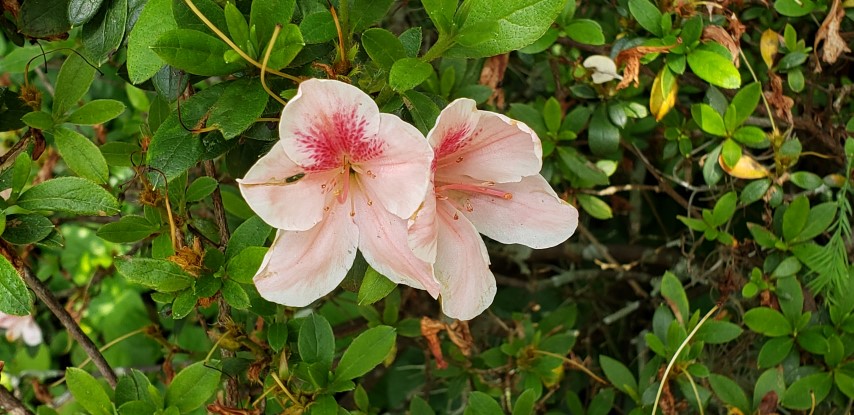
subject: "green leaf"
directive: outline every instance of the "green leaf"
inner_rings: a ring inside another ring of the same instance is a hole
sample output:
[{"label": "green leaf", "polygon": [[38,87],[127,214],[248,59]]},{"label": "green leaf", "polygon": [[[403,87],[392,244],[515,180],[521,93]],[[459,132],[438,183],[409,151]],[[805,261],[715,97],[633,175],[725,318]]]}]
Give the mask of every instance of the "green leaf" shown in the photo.
[{"label": "green leaf", "polygon": [[334,373],[335,380],[350,380],[364,375],[384,361],[396,344],[396,333],[394,327],[384,326],[376,326],[365,331],[356,337],[344,353]]},{"label": "green leaf", "polygon": [[798,334],[796,340],[800,348],[815,355],[823,355],[828,353],[829,347],[827,338],[821,334],[821,328],[817,327],[805,329]]},{"label": "green leaf", "polygon": [[765,248],[774,248],[778,240],[777,236],[771,232],[760,225],[753,223],[748,223],[747,225],[748,229],[756,242],[761,246]]},{"label": "green leaf", "polygon": [[117,243],[127,243],[139,241],[149,236],[158,230],[159,226],[151,223],[145,218],[140,216],[130,215],[122,217],[119,221],[105,224],[97,230],[96,235],[105,240]]},{"label": "green leaf", "polygon": [[128,37],[127,63],[129,78],[133,84],[139,84],[154,76],[166,63],[150,48],[162,34],[177,28],[172,12],[172,0],[149,0],[140,14]]},{"label": "green leaf", "polygon": [[448,33],[452,28],[453,22],[453,18],[459,4],[458,0],[422,0],[421,2],[430,18],[440,33]]},{"label": "green leaf", "polygon": [[[179,28],[190,29],[203,32],[213,36],[217,34],[207,26],[187,4],[184,0],[172,2],[172,14]],[[225,29],[227,25],[223,9],[213,0],[193,0],[194,4],[201,14],[205,16],[214,26],[221,29]]]},{"label": "green leaf", "polygon": [[743,188],[739,198],[743,204],[748,205],[761,199],[765,194],[770,186],[771,182],[770,179],[761,179],[752,181]]},{"label": "green leaf", "polygon": [[175,376],[166,393],[166,397],[165,402],[166,406],[175,406],[183,414],[195,410],[203,405],[212,398],[214,394],[218,389],[221,375],[220,371],[207,366],[207,362],[203,361],[189,365]]},{"label": "green leaf", "polygon": [[645,30],[657,36],[663,36],[663,31],[661,26],[662,14],[656,5],[648,0],[629,0],[628,4],[630,13]]},{"label": "green leaf", "polygon": [[358,293],[358,305],[370,305],[386,297],[398,285],[369,266],[366,271]]},{"label": "green leaf", "polygon": [[780,404],[784,407],[791,409],[802,410],[808,410],[821,402],[827,397],[831,390],[833,385],[833,379],[831,373],[821,372],[806,376],[797,380],[788,387],[780,400]]},{"label": "green leaf", "polygon": [[549,132],[557,133],[561,126],[562,114],[562,110],[560,105],[555,97],[550,97],[545,103],[543,110],[543,119]]},{"label": "green leaf", "polygon": [[69,21],[68,10],[69,0],[28,0],[21,3],[18,17],[17,28],[20,33],[27,36],[35,38],[45,38],[64,33],[68,31],[71,27]]},{"label": "green leaf", "polygon": [[807,223],[797,237],[792,242],[808,241],[825,232],[830,226],[836,216],[837,210],[837,203],[833,202],[828,202],[817,205],[811,209],[807,219]]},{"label": "green leaf", "polygon": [[337,37],[337,28],[334,20],[331,14],[328,10],[323,10],[310,14],[304,17],[299,26],[301,33],[306,44],[313,44],[324,43]]},{"label": "green leaf", "polygon": [[118,142],[108,142],[98,148],[109,166],[120,167],[130,167],[141,164],[141,148],[137,145],[132,143]]},{"label": "green leaf", "polygon": [[696,49],[687,55],[688,64],[692,71],[701,79],[715,86],[730,89],[735,89],[741,87],[741,79],[739,71],[734,65],[731,60],[717,53],[703,49]]},{"label": "green leaf", "polygon": [[667,300],[669,306],[680,323],[685,324],[690,316],[689,303],[685,292],[680,281],[676,276],[668,271],[664,275],[661,282],[661,293]]},{"label": "green leaf", "polygon": [[379,21],[386,15],[394,0],[353,0],[350,7],[350,24],[351,32],[361,32],[375,23]]},{"label": "green leaf", "polygon": [[98,11],[102,4],[103,0],[70,0],[68,3],[68,19],[72,26],[80,26],[92,19]]},{"label": "green leaf", "polygon": [[279,322],[275,322],[270,324],[267,330],[267,342],[274,351],[277,352],[281,350],[287,342],[288,336],[288,332],[287,325],[283,323]]},{"label": "green leaf", "polygon": [[255,246],[251,246],[245,248],[237,255],[230,259],[226,267],[226,272],[229,278],[241,283],[251,284],[255,275],[258,271],[268,250],[266,247]]},{"label": "green leaf", "polygon": [[743,331],[738,325],[725,321],[711,320],[707,320],[698,330],[693,338],[698,341],[702,341],[708,344],[720,344],[729,342],[739,337]]},{"label": "green leaf", "polygon": [[809,202],[806,196],[801,196],[794,199],[787,208],[783,216],[782,228],[783,236],[786,241],[793,241],[802,231],[806,225],[809,218],[810,209]]},{"label": "green leaf", "polygon": [[638,396],[638,385],[635,377],[624,364],[617,360],[603,354],[599,356],[600,365],[608,380],[619,390],[631,396]]},{"label": "green leaf", "polygon": [[460,57],[475,58],[492,56],[519,49],[534,42],[542,36],[555,20],[557,16],[564,6],[565,0],[519,0],[511,2],[501,2],[490,0],[470,0],[464,5],[469,8],[465,14],[462,9],[457,15],[457,19],[464,18],[463,22],[458,22],[461,32],[487,24],[497,24],[496,31],[491,33],[488,40],[473,47],[468,47],[461,45],[452,46],[444,55],[448,57]]},{"label": "green leaf", "polygon": [[257,216],[252,216],[243,222],[232,234],[226,249],[226,258],[229,259],[242,252],[246,247],[255,246],[259,247],[264,245],[272,229],[272,228]]},{"label": "green leaf", "polygon": [[152,403],[151,395],[149,391],[151,384],[147,377],[143,373],[136,369],[131,369],[129,373],[119,378],[115,393],[115,404],[120,407],[127,402],[136,401],[148,401]]},{"label": "green leaf", "polygon": [[740,125],[744,123],[755,110],[759,102],[762,91],[761,90],[761,84],[757,82],[754,82],[740,89],[737,94],[733,97],[731,104],[735,111],[735,121],[736,125]]},{"label": "green leaf", "polygon": [[592,195],[582,194],[578,194],[577,196],[579,204],[581,205],[582,209],[596,219],[605,220],[612,218],[613,214],[611,207],[604,201],[600,198]]},{"label": "green leaf", "polygon": [[56,87],[52,109],[52,112],[55,118],[62,116],[80,100],[85,95],[94,79],[95,71],[85,60],[76,54],[71,54],[65,61],[60,69],[56,82]]},{"label": "green leaf", "polygon": [[712,373],[709,377],[709,382],[715,394],[721,401],[730,406],[737,408],[746,414],[751,412],[751,406],[747,396],[738,384],[727,377]]},{"label": "green leaf", "polygon": [[223,297],[229,305],[236,309],[243,310],[250,308],[250,300],[244,288],[237,282],[227,278],[223,283],[221,290]]},{"label": "green leaf", "polygon": [[800,17],[811,13],[815,8],[815,4],[813,0],[776,0],[774,4],[775,10],[782,15],[790,17]]},{"label": "green leaf", "polygon": [[99,99],[87,103],[83,106],[72,112],[67,118],[67,122],[74,124],[85,125],[90,125],[101,124],[117,117],[125,111],[126,107],[122,102],[109,99]]},{"label": "green leaf", "polygon": [[789,322],[779,311],[766,307],[756,307],[747,311],[744,316],[744,323],[753,331],[771,337],[785,336],[792,333],[792,328]]},{"label": "green leaf", "polygon": [[161,292],[173,292],[185,289],[191,286],[193,282],[193,278],[186,273],[180,266],[170,261],[160,259],[146,258],[120,257],[115,259],[115,265],[118,272],[126,277],[129,281],[155,290]]},{"label": "green leaf", "polygon": [[806,171],[798,171],[791,174],[790,179],[792,183],[803,189],[808,190],[815,190],[823,184],[823,179],[814,173]]},{"label": "green leaf", "polygon": [[677,219],[684,223],[686,226],[692,230],[700,232],[704,232],[710,227],[705,221],[697,219],[687,217],[679,215]]},{"label": "green leaf", "polygon": [[14,214],[5,218],[5,228],[2,232],[2,238],[7,241],[13,244],[24,245],[40,241],[47,237],[54,229],[54,225],[49,219],[44,216],[35,214]]},{"label": "green leaf", "polygon": [[108,216],[118,214],[120,205],[114,196],[99,186],[86,179],[74,177],[61,177],[43,182],[29,189],[18,198],[18,205],[25,209],[35,211],[56,211],[80,215],[93,215]]},{"label": "green leaf", "polygon": [[842,393],[843,393],[850,399],[854,399],[854,374],[839,369],[834,372],[834,382]]},{"label": "green leaf", "polygon": [[712,217],[715,222],[710,224],[718,228],[723,225],[732,218],[736,210],[737,194],[734,192],[728,192],[719,198],[715,205],[712,213]]},{"label": "green leaf", "polygon": [[51,130],[54,126],[54,122],[53,117],[49,114],[45,112],[41,111],[33,111],[25,114],[21,119],[26,125],[36,129],[45,130]]},{"label": "green leaf", "polygon": [[362,45],[369,57],[383,69],[390,70],[396,61],[406,58],[407,54],[400,39],[389,31],[381,28],[373,28],[367,30],[362,34],[361,39]]},{"label": "green leaf", "polygon": [[[11,91],[6,86],[0,86],[0,132],[16,130],[24,126],[23,117],[33,110],[22,101],[19,96],[19,93]],[[11,55],[18,51],[25,51],[28,49],[17,49],[3,57],[5,61],[0,61],[0,72],[4,71],[4,63],[9,61]],[[52,121],[49,125],[52,125]]]},{"label": "green leaf", "polygon": [[111,0],[89,21],[83,25],[81,35],[84,48],[91,59],[99,66],[108,59],[111,54],[119,48],[124,37],[128,15],[128,0]]},{"label": "green leaf", "polygon": [[227,140],[234,138],[250,127],[263,112],[266,107],[269,96],[258,79],[250,79],[246,78],[228,83],[224,91],[217,97],[216,101],[210,109],[207,125],[214,126],[222,132],[223,137]]},{"label": "green leaf", "polygon": [[216,179],[208,176],[202,176],[193,181],[188,187],[184,198],[189,202],[193,202],[200,201],[212,194],[219,184]]},{"label": "green leaf", "polygon": [[24,316],[29,314],[32,306],[32,298],[30,293],[17,271],[5,256],[0,255],[0,312],[11,315]]},{"label": "green leaf", "polygon": [[[742,156],[742,148],[735,140],[731,139],[725,139],[722,145],[721,156],[725,165],[731,168],[735,167]],[[715,162],[712,159],[711,162]]]},{"label": "green leaf", "polygon": [[513,406],[512,415],[529,415],[534,413],[534,407],[536,403],[537,398],[537,394],[535,388],[528,388],[520,394],[516,400]]},{"label": "green leaf", "polygon": [[289,65],[302,49],[305,44],[300,28],[294,24],[284,25],[277,38],[272,50],[267,64],[269,68],[278,70]]},{"label": "green leaf", "polygon": [[250,28],[254,27],[258,42],[261,46],[259,52],[265,50],[267,44],[271,38],[275,27],[278,24],[284,27],[290,22],[295,9],[296,0],[254,0],[251,7],[249,25]]},{"label": "green leaf", "polygon": [[[421,49],[422,43],[422,32],[421,27],[411,27],[402,33],[398,38],[403,46],[407,57],[416,57]],[[364,36],[363,32],[362,36]]]},{"label": "green leaf", "polygon": [[428,63],[416,58],[404,58],[394,62],[390,70],[389,79],[389,85],[397,92],[405,92],[419,85],[433,74],[433,67]]},{"label": "green leaf", "polygon": [[474,391],[469,395],[468,406],[464,411],[464,415],[490,415],[503,414],[504,412],[500,405],[490,396],[480,391]]},{"label": "green leaf", "polygon": [[718,160],[721,153],[722,147],[719,145],[711,150],[706,157],[710,162],[704,164],[703,169],[703,177],[707,185],[712,186],[718,183],[723,176],[724,172],[719,163],[713,161]]},{"label": "green leaf", "polygon": [[94,415],[111,415],[114,413],[112,403],[110,398],[97,380],[91,375],[84,370],[73,367],[66,368],[66,382],[71,393],[77,402],[90,413]]},{"label": "green leaf", "polygon": [[57,127],[55,130],[54,139],[60,154],[68,167],[80,176],[100,184],[106,183],[109,178],[109,170],[106,161],[96,145],[87,138],[73,130],[63,127]]},{"label": "green leaf", "polygon": [[324,363],[327,367],[331,367],[335,345],[332,329],[328,321],[323,316],[313,313],[304,319],[300,328],[298,339],[298,349],[301,360],[307,363]]},{"label": "green leaf", "polygon": [[744,126],[739,128],[733,133],[733,137],[736,141],[753,148],[763,148],[767,146],[768,141],[766,133],[761,129],[755,126]]},{"label": "green leaf", "polygon": [[162,34],[150,48],[167,63],[175,67],[196,75],[211,76],[220,76],[230,74],[245,66],[245,62],[241,61],[228,64],[222,56],[231,49],[222,40],[202,32],[189,29],[173,29]]},{"label": "green leaf", "polygon": [[402,95],[404,102],[412,117],[416,127],[425,134],[432,128],[440,112],[436,103],[422,93],[413,90],[409,90]]},{"label": "green leaf", "polygon": [[179,320],[184,318],[190,314],[195,308],[197,304],[197,298],[192,289],[186,289],[180,292],[179,292],[172,303],[172,319]]},{"label": "green leaf", "polygon": [[250,30],[246,19],[240,10],[235,6],[233,2],[229,1],[224,7],[224,15],[230,37],[237,46],[246,52],[250,52],[249,48],[250,40]]},{"label": "green leaf", "polygon": [[714,108],[707,104],[702,103],[700,104],[696,104],[691,107],[691,111],[693,119],[702,130],[708,133],[716,136],[723,137],[727,135],[723,117]]},{"label": "green leaf", "polygon": [[573,19],[565,28],[566,35],[579,43],[596,46],[605,44],[605,38],[602,27],[595,21],[587,19]]},{"label": "green leaf", "polygon": [[594,112],[590,121],[588,128],[588,139],[591,152],[595,155],[609,155],[614,153],[619,150],[620,136],[620,130],[611,121],[607,109],[605,105],[599,105]]}]

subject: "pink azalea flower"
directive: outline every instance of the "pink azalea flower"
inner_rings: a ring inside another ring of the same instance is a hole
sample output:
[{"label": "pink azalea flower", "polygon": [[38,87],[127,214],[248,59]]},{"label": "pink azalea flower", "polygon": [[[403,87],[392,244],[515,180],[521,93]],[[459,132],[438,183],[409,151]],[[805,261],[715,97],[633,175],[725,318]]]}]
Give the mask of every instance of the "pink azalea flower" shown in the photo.
[{"label": "pink azalea flower", "polygon": [[415,255],[423,261],[434,262],[435,277],[440,283],[443,310],[448,316],[463,320],[474,318],[481,313],[492,303],[496,290],[496,282],[489,268],[488,253],[479,232],[501,243],[518,243],[534,248],[547,248],[562,243],[574,233],[578,222],[578,210],[559,198],[545,179],[539,174],[542,164],[542,150],[540,141],[535,132],[522,123],[496,113],[478,110],[471,99],[457,99],[442,111],[435,126],[427,136],[434,149],[434,189],[409,225],[409,241]]},{"label": "pink azalea flower", "polygon": [[418,130],[391,114],[382,114],[373,100],[358,88],[338,81],[314,79],[301,83],[298,94],[284,107],[280,122],[280,141],[254,165],[239,183],[242,194],[254,211],[266,222],[279,230],[254,280],[260,294],[270,301],[291,306],[305,306],[332,291],[342,281],[353,262],[358,248],[372,267],[393,281],[426,290],[436,297],[439,287],[432,274],[432,266],[416,260],[409,252],[405,222],[420,205],[427,191],[433,151]]},{"label": "pink azalea flower", "polygon": [[31,315],[23,316],[8,315],[0,312],[0,329],[6,329],[6,339],[11,342],[21,338],[23,339],[24,343],[30,346],[37,346],[43,342],[42,331]]}]

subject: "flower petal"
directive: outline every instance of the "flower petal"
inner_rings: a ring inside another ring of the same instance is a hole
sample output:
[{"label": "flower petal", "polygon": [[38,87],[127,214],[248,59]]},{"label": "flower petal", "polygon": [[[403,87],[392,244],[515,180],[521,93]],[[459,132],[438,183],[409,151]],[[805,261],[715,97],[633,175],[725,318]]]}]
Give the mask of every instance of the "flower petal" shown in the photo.
[{"label": "flower petal", "polygon": [[421,206],[409,220],[407,225],[408,231],[408,245],[415,255],[422,260],[434,264],[436,257],[438,229],[436,210],[436,197],[435,193],[431,188]]},{"label": "flower petal", "polygon": [[578,211],[572,206],[560,199],[545,179],[540,174],[523,178],[519,183],[503,183],[495,185],[496,189],[512,194],[512,198],[508,199],[477,193],[467,193],[459,199],[461,204],[472,208],[464,213],[479,232],[501,243],[516,243],[539,249],[555,246],[565,241],[575,232],[578,224]]},{"label": "flower petal", "polygon": [[377,135],[380,127],[379,109],[374,101],[365,93],[356,87],[339,81],[312,79],[301,83],[297,94],[284,108],[279,126],[280,139],[288,156],[307,171],[319,171],[333,169],[343,165],[344,155],[351,161],[358,162],[371,159],[382,153],[384,144]]},{"label": "flower petal", "polygon": [[381,114],[379,138],[385,143],[382,154],[373,159],[353,165],[359,173],[360,182],[368,191],[374,202],[378,202],[394,215],[406,219],[412,215],[422,202],[429,186],[430,176],[430,168],[433,158],[433,151],[421,133],[411,125],[390,114]]},{"label": "flower petal", "polygon": [[243,179],[238,180],[241,193],[250,206],[265,222],[278,229],[297,231],[304,231],[312,228],[323,219],[325,205],[329,206],[333,198],[330,191],[334,186],[330,183],[339,172],[333,171],[307,173],[288,158],[280,141],[249,170]]},{"label": "flower petal", "polygon": [[37,324],[32,316],[28,316],[27,320],[22,324],[24,324],[21,328],[21,336],[25,344],[29,346],[37,346],[43,342],[43,337],[42,332],[40,328]]},{"label": "flower petal", "polygon": [[448,316],[462,320],[469,320],[477,316],[490,306],[496,293],[496,284],[494,276],[489,269],[489,259],[485,244],[472,224],[449,203],[438,202],[438,233],[439,238],[436,262],[434,266],[436,277],[441,285],[441,300],[443,312]]},{"label": "flower petal", "polygon": [[254,278],[254,282],[261,296],[269,301],[293,307],[304,307],[335,289],[345,277],[356,256],[358,237],[358,229],[349,214],[349,204],[337,204],[317,226],[306,231],[279,231],[258,272]]},{"label": "flower petal", "polygon": [[355,219],[359,227],[359,247],[365,259],[375,270],[384,275],[394,282],[407,285],[415,288],[427,290],[435,298],[439,295],[440,286],[433,275],[433,268],[432,264],[419,259],[408,246],[407,239],[407,220],[393,215],[377,204],[368,205],[366,196],[360,191],[353,191],[355,213]]},{"label": "flower petal", "polygon": [[435,177],[436,183],[453,183],[470,178],[481,181],[504,182],[520,181],[522,177],[538,174],[542,165],[542,146],[537,134],[525,124],[496,113],[485,111],[475,111],[473,101],[466,99],[459,99],[450,104],[440,115],[436,126],[428,135],[437,155]]}]

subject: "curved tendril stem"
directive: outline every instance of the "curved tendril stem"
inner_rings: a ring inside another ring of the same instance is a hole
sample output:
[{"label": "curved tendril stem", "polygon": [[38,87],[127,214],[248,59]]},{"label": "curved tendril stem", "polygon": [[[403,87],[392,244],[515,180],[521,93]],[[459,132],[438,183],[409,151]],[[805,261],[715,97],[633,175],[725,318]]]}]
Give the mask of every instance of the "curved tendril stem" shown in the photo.
[{"label": "curved tendril stem", "polygon": [[271,38],[267,46],[261,65],[261,72],[260,77],[261,83],[265,91],[284,106],[286,103],[283,99],[271,90],[266,83],[265,78],[265,74],[267,71],[267,66],[274,45],[280,33],[282,27],[280,24],[276,24],[273,31]]},{"label": "curved tendril stem", "polygon": [[[233,50],[245,60],[259,69],[263,69],[261,64],[252,58],[243,51],[208,19],[200,11],[191,0],[184,0],[187,5],[202,22],[210,29]],[[290,80],[298,84],[303,81],[297,77],[278,71],[267,68],[267,72]]]}]

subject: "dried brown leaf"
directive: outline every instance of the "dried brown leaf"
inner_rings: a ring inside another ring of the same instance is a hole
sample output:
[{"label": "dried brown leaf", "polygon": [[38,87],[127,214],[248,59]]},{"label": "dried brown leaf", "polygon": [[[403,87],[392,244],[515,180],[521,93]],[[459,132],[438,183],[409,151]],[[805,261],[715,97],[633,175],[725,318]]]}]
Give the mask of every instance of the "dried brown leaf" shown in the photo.
[{"label": "dried brown leaf", "polygon": [[710,25],[704,28],[702,36],[702,40],[710,40],[718,43],[727,48],[731,55],[733,64],[738,68],[740,64],[739,53],[740,55],[740,47],[731,35],[730,33],[720,26]]},{"label": "dried brown leaf", "polygon": [[616,56],[615,63],[619,66],[625,64],[622,81],[617,85],[616,89],[620,90],[625,88],[632,84],[637,87],[639,84],[640,59],[647,54],[652,53],[666,53],[678,45],[670,45],[668,46],[640,46],[623,50]]},{"label": "dried brown leaf", "polygon": [[[823,42],[821,46],[822,50],[821,59],[828,64],[834,64],[842,54],[851,51],[846,42],[840,35],[840,29],[841,21],[845,14],[844,9],[840,4],[840,0],[834,0],[833,4],[824,21],[817,32],[814,44],[814,49],[817,53],[819,49],[819,44]],[[817,72],[821,72],[821,65],[817,64],[815,70]]]},{"label": "dried brown leaf", "polygon": [[502,109],[504,105],[504,94],[503,90],[500,86],[503,80],[509,61],[509,54],[503,54],[488,58],[484,63],[480,75],[479,84],[489,87],[494,91],[487,102],[490,105],[495,105]]},{"label": "dried brown leaf", "polygon": [[783,94],[782,78],[775,73],[770,73],[769,72],[772,90],[770,91],[765,91],[764,94],[769,103],[775,110],[775,115],[779,118],[786,120],[790,125],[793,121],[792,108],[794,105],[794,100],[791,98]]}]

